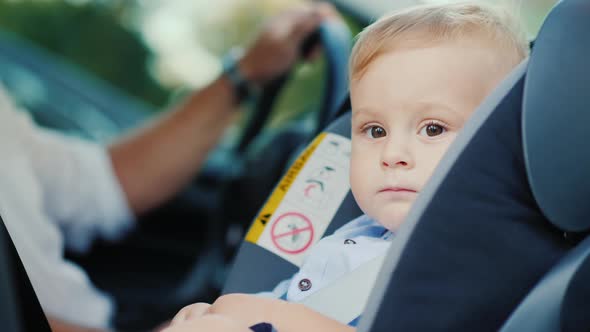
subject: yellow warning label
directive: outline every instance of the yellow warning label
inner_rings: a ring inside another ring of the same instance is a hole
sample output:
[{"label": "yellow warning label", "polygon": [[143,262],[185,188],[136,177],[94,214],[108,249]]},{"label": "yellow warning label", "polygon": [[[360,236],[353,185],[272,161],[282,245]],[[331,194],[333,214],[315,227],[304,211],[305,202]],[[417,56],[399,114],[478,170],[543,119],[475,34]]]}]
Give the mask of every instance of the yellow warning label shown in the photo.
[{"label": "yellow warning label", "polygon": [[326,136],[326,133],[321,133],[311,143],[299,156],[281,180],[255,219],[246,236],[246,241],[256,243],[277,208],[283,199],[293,182],[310,157]]}]

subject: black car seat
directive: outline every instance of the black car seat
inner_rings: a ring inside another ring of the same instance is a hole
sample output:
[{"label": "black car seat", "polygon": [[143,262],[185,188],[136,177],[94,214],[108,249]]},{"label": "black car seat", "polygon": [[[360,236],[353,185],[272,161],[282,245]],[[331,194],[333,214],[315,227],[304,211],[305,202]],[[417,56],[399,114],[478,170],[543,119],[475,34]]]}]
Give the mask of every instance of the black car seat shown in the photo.
[{"label": "black car seat", "polygon": [[[554,8],[552,15],[547,18],[534,55],[530,60],[523,96],[523,144],[528,176],[532,191],[541,209],[550,222],[563,231],[565,236],[577,236],[579,240],[586,238],[565,256],[543,279],[520,305],[503,327],[502,331],[571,331],[590,330],[590,289],[588,282],[590,275],[590,240],[587,236],[589,228],[587,199],[590,195],[588,176],[590,168],[590,156],[584,147],[588,134],[583,124],[590,119],[590,99],[586,91],[590,84],[590,66],[586,63],[590,52],[590,39],[577,37],[586,35],[590,28],[590,4],[586,1],[565,1]],[[548,130],[556,134],[547,140]]]},{"label": "black car seat", "polygon": [[563,0],[552,10],[539,33],[529,62],[521,65],[476,112],[439,166],[430,182],[415,205],[393,244],[358,331],[424,331],[428,330],[479,331],[590,331],[588,289],[590,243],[586,239],[590,225],[587,218],[590,159],[586,151],[586,121],[589,117],[590,101],[586,90],[590,84],[590,67],[587,63],[590,47],[587,35],[590,28],[590,4],[583,0]]}]

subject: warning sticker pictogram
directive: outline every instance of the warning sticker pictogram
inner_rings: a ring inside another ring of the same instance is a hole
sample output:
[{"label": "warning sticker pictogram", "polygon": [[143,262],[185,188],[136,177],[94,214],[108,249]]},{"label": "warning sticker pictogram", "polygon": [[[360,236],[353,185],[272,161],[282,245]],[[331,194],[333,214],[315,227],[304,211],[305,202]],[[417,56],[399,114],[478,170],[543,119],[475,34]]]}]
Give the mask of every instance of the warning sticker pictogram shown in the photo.
[{"label": "warning sticker pictogram", "polygon": [[289,212],[281,215],[273,222],[270,235],[273,243],[280,251],[290,254],[297,254],[305,251],[313,242],[314,232],[313,225],[307,216],[297,212]]},{"label": "warning sticker pictogram", "polygon": [[331,133],[322,133],[308,146],[293,163],[260,211],[247,234],[245,240],[258,245],[297,266],[301,266],[307,254],[313,246],[324,234],[327,228],[350,189],[349,180],[350,139]]}]

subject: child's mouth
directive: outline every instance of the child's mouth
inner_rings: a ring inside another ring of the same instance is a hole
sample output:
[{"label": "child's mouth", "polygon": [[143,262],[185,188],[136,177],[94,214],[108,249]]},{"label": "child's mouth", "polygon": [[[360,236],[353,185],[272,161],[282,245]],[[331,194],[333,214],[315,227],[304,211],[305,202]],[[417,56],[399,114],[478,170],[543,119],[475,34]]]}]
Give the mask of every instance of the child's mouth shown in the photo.
[{"label": "child's mouth", "polygon": [[404,192],[413,193],[417,193],[416,190],[406,188],[402,187],[386,187],[382,189],[378,192]]},{"label": "child's mouth", "polygon": [[382,189],[377,193],[383,196],[384,196],[388,199],[397,200],[403,200],[414,199],[417,193],[418,192],[412,189],[401,187],[387,187]]}]

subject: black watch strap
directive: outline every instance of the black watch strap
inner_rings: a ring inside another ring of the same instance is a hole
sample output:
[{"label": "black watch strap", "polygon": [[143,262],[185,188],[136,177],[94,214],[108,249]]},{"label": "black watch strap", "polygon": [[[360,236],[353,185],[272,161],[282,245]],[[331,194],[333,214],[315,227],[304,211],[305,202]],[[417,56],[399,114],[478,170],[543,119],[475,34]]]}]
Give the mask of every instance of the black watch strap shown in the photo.
[{"label": "black watch strap", "polygon": [[236,97],[237,102],[240,103],[252,96],[252,89],[249,82],[244,76],[240,70],[238,64],[243,55],[243,50],[237,48],[233,48],[223,57],[222,62],[222,74],[228,79],[232,86]]}]

